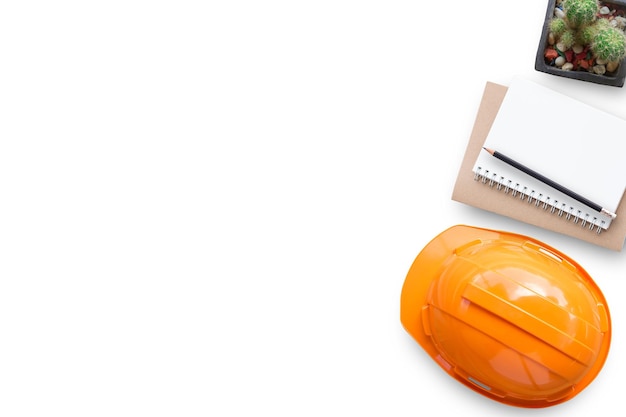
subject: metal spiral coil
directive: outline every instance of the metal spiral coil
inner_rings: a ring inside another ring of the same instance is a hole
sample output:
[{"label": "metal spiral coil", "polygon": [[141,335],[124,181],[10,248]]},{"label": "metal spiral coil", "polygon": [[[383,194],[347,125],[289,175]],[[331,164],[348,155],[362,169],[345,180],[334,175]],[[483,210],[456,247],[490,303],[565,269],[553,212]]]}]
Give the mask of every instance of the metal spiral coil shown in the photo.
[{"label": "metal spiral coil", "polygon": [[567,220],[572,220],[576,224],[580,223],[581,227],[586,227],[590,230],[596,229],[596,233],[600,234],[606,222],[594,215],[584,212],[548,196],[515,182],[514,182],[487,170],[483,171],[481,167],[477,167],[477,169],[474,173],[474,180],[479,181],[486,185],[511,196],[522,200],[526,200],[529,204],[533,204],[537,207],[550,212],[556,214],[560,217],[564,215]]}]

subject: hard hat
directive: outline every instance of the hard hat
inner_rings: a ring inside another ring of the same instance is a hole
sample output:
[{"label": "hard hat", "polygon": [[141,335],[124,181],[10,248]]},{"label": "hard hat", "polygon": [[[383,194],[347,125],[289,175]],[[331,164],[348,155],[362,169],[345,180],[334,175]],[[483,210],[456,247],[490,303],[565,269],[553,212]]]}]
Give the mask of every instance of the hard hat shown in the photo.
[{"label": "hard hat", "polygon": [[599,374],[608,354],[611,336],[610,314],[603,294],[585,270],[570,258],[553,248],[532,238],[512,233],[459,225],[447,229],[427,244],[414,261],[403,284],[401,296],[401,322],[404,328],[447,373],[470,388],[492,399],[509,405],[530,408],[548,407],[569,400],[585,388]]}]

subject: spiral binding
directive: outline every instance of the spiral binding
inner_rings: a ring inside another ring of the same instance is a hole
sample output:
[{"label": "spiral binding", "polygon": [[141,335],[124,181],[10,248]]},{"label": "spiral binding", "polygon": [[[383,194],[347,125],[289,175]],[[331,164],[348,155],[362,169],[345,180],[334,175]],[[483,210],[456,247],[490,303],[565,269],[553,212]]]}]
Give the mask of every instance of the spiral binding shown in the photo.
[{"label": "spiral binding", "polygon": [[497,173],[490,173],[488,169],[482,172],[482,167],[477,167],[474,173],[474,179],[495,188],[497,190],[518,198],[545,210],[555,214],[562,218],[565,213],[565,217],[568,221],[572,219],[575,224],[580,223],[581,227],[588,227],[589,230],[596,228],[596,233],[600,234],[606,224],[606,221],[594,215],[582,211],[557,200],[541,193],[536,193],[535,191],[496,174]]}]

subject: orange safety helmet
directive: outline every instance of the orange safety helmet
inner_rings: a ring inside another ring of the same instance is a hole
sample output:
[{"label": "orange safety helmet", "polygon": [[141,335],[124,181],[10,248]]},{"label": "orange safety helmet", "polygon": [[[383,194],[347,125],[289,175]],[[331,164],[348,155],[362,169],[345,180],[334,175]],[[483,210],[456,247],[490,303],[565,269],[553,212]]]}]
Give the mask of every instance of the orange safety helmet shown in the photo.
[{"label": "orange safety helmet", "polygon": [[401,322],[406,330],[447,373],[470,388],[492,399],[509,405],[530,408],[547,407],[567,401],[583,390],[599,373],[607,357],[611,338],[611,325],[609,311],[603,294],[584,269],[562,253],[532,238],[510,233],[466,226],[453,226],[439,235],[424,247],[413,263],[404,282],[401,295]]}]

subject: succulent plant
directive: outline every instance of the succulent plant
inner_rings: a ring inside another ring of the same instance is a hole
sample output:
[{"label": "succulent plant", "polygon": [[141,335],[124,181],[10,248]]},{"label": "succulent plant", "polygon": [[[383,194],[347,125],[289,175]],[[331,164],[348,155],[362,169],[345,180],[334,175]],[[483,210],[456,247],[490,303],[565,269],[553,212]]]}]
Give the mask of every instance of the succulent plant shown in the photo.
[{"label": "succulent plant", "polygon": [[577,28],[590,24],[596,19],[596,15],[599,8],[598,0],[564,0],[563,5],[563,10],[571,26]]},{"label": "succulent plant", "polygon": [[568,28],[567,24],[564,19],[560,18],[555,18],[550,21],[550,25],[549,27],[551,32],[557,37],[561,36]]},{"label": "succulent plant", "polygon": [[[612,72],[619,66],[621,61],[626,57],[626,33],[607,18],[600,17],[600,0],[562,0],[559,7],[562,7],[563,13],[556,14],[548,23],[551,36],[551,45],[544,54],[546,59],[553,61],[560,54],[573,64],[572,68],[591,71],[597,72],[589,54],[590,52],[597,63],[604,61],[601,66],[604,71],[604,63],[608,71]],[[574,57],[566,52],[573,48],[577,51]],[[579,55],[584,50],[585,54]]]},{"label": "succulent plant", "polygon": [[[590,45],[592,42],[598,31],[598,27],[601,25],[595,24],[591,25],[588,25],[580,29],[576,34],[578,43],[582,45]],[[606,19],[599,19],[603,21]]]},{"label": "succulent plant", "polygon": [[594,39],[591,45],[591,49],[597,57],[608,62],[614,62],[622,60],[626,55],[626,38],[624,34],[621,30],[611,27],[604,27],[599,30]]},{"label": "succulent plant", "polygon": [[566,31],[562,33],[559,39],[559,44],[563,46],[565,51],[566,50],[570,48],[575,44],[576,40],[576,35],[574,31],[570,29],[567,29]]},{"label": "succulent plant", "polygon": [[[556,17],[551,20],[549,24],[550,31],[561,46],[570,47],[576,43],[583,45],[587,45],[591,44],[593,36],[595,36],[598,30],[598,25],[607,23],[606,19],[597,19],[597,15],[600,7],[598,0],[563,0],[562,5],[565,18]],[[572,34],[574,35],[572,40]]]}]

